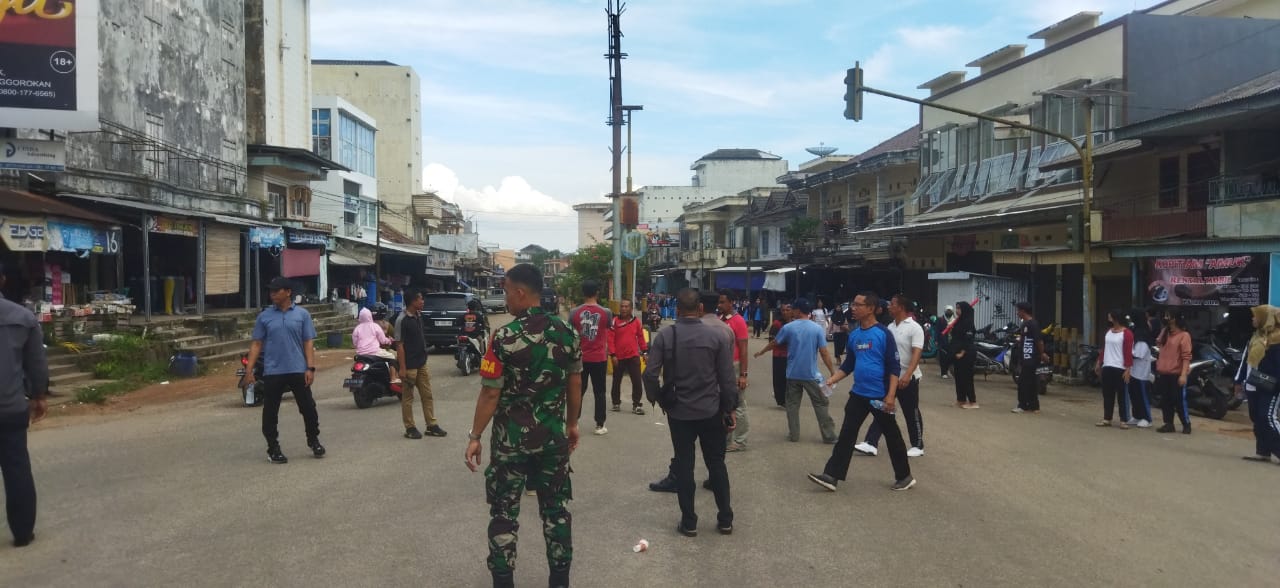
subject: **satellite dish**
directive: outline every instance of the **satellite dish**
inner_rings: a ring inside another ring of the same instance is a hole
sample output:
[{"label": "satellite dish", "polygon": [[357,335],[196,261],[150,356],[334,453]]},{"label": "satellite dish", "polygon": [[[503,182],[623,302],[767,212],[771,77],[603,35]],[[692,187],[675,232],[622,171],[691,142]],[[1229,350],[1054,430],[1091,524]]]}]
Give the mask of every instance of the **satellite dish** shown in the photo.
[{"label": "satellite dish", "polygon": [[825,144],[820,142],[819,146],[806,148],[806,151],[818,157],[826,157],[838,151],[836,147],[825,146]]}]

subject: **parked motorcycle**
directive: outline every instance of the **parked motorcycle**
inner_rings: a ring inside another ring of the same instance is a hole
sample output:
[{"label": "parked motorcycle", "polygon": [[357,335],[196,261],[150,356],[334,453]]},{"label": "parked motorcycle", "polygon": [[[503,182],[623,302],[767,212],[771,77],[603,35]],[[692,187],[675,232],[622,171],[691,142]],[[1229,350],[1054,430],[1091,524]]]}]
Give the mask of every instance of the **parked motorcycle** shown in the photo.
[{"label": "parked motorcycle", "polygon": [[[1188,373],[1186,391],[1188,409],[1195,411],[1208,418],[1219,420],[1225,417],[1234,401],[1234,394],[1231,387],[1220,387],[1215,381],[1215,374],[1220,373],[1226,364],[1225,358],[1196,359],[1193,346],[1193,357]],[[1162,404],[1163,400],[1158,390],[1153,390],[1151,401],[1156,405]],[[1154,347],[1153,353],[1157,358],[1160,350]]]},{"label": "parked motorcycle", "polygon": [[392,384],[390,374],[390,360],[378,357],[357,355],[354,360],[350,377],[344,380],[343,387],[351,391],[356,406],[362,409],[369,408],[378,399],[384,397],[401,397],[401,384]]},{"label": "parked motorcycle", "polygon": [[486,338],[482,332],[474,335],[458,335],[455,350],[455,358],[457,367],[463,376],[468,376],[479,367],[481,359],[487,351],[486,346]]},{"label": "parked motorcycle", "polygon": [[260,387],[263,376],[263,354],[260,354],[256,364],[253,369],[253,373],[255,380],[253,384],[246,384],[246,375],[248,372],[248,353],[242,353],[240,359],[241,367],[234,373],[239,377],[238,388],[241,390],[243,406],[260,406],[263,401]]},{"label": "parked motorcycle", "polygon": [[1072,368],[1074,372],[1080,374],[1088,386],[1095,387],[1101,387],[1101,382],[1100,377],[1096,370],[1098,363],[1100,348],[1094,345],[1080,344],[1076,354],[1072,359]]}]

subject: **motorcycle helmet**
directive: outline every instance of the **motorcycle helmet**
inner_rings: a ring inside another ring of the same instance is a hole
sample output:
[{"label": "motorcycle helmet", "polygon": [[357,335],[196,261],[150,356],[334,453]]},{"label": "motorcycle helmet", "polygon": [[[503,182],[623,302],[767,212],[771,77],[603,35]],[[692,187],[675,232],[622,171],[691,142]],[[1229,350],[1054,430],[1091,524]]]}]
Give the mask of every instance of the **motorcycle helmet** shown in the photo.
[{"label": "motorcycle helmet", "polygon": [[389,314],[389,308],[386,304],[378,302],[371,309],[372,316],[375,321],[379,321],[386,320]]},{"label": "motorcycle helmet", "polygon": [[481,301],[473,298],[467,304],[467,309],[473,312],[479,313],[483,310]]}]

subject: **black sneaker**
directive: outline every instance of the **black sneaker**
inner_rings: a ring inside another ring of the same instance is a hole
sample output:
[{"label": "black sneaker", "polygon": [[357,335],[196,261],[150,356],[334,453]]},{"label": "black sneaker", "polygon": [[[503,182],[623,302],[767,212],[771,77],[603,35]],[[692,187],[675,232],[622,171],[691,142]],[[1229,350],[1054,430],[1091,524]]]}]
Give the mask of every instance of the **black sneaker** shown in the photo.
[{"label": "black sneaker", "polygon": [[916,483],[915,479],[911,476],[904,477],[905,478],[898,480],[892,485],[891,489],[895,491],[900,491],[907,490],[913,487]]},{"label": "black sneaker", "polygon": [[1191,425],[1187,424],[1182,426],[1182,434],[1187,434],[1187,435],[1191,434]]},{"label": "black sneaker", "polygon": [[733,533],[733,527],[732,522],[724,523],[726,522],[721,522],[717,524],[717,530],[720,534],[725,535],[729,535]]},{"label": "black sneaker", "polygon": [[620,412],[621,408],[621,404],[613,404],[612,407],[612,411],[615,412]]},{"label": "black sneaker", "polygon": [[645,415],[645,411],[642,406],[638,405],[637,405],[633,407],[633,413],[637,415]]},{"label": "black sneaker", "polygon": [[1175,428],[1171,423],[1167,423],[1157,429],[1157,433],[1171,433],[1175,432]]},{"label": "black sneaker", "polygon": [[563,569],[559,569],[551,568],[549,574],[549,588],[567,588],[570,586],[569,577],[570,571],[567,567]]},{"label": "black sneaker", "polygon": [[707,490],[711,490],[713,489],[711,480],[707,478],[702,484],[702,488],[706,489]]},{"label": "black sneaker", "polygon": [[326,450],[316,437],[308,440],[307,445],[313,452],[313,456],[318,459],[323,458],[326,454]]},{"label": "black sneaker", "polygon": [[679,523],[677,527],[677,532],[682,535],[686,537],[697,537],[697,530],[695,529],[686,528],[683,523]]},{"label": "black sneaker", "polygon": [[29,545],[33,542],[35,538],[34,534],[31,534],[26,537],[22,539],[14,539],[13,546],[16,548],[24,547]]},{"label": "black sneaker", "polygon": [[447,432],[437,425],[432,424],[426,428],[425,433],[427,436],[438,437],[447,437]]},{"label": "black sneaker", "polygon": [[829,491],[834,492],[837,487],[838,481],[831,476],[824,473],[820,474],[815,474],[809,473],[808,477],[811,481],[823,487]]},{"label": "black sneaker", "polygon": [[514,588],[514,577],[512,572],[498,572],[491,572],[493,581],[493,588]]},{"label": "black sneaker", "polygon": [[288,463],[287,457],[283,454],[278,446],[269,446],[267,451],[270,462],[274,464],[284,464]]},{"label": "black sneaker", "polygon": [[666,492],[673,493],[677,492],[676,483],[675,479],[669,476],[655,482],[649,483],[649,490],[656,492]]},{"label": "black sneaker", "polygon": [[404,437],[411,439],[421,439],[423,436],[421,432],[415,427],[409,427],[405,429]]}]

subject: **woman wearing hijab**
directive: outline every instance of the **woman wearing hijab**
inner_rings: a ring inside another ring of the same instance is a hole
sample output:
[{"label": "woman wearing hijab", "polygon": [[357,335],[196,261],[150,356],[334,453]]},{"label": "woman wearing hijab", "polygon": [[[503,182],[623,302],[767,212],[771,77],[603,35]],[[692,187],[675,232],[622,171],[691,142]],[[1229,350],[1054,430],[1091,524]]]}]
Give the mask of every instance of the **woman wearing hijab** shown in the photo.
[{"label": "woman wearing hijab", "polygon": [[958,407],[966,409],[975,409],[980,408],[976,400],[976,393],[974,387],[974,360],[976,352],[975,344],[976,330],[972,306],[965,302],[957,302],[956,307],[957,317],[950,331],[950,352],[954,358],[953,369],[957,402]]},{"label": "woman wearing hijab", "polygon": [[1280,390],[1274,385],[1280,377],[1280,309],[1269,305],[1252,307],[1252,323],[1255,330],[1235,378],[1237,395],[1243,390],[1247,396],[1250,417],[1253,422],[1256,445],[1255,455],[1243,457],[1247,461],[1270,462],[1272,454],[1280,459],[1280,424],[1277,420],[1277,410],[1280,406]]}]

